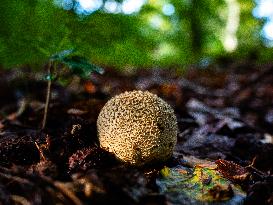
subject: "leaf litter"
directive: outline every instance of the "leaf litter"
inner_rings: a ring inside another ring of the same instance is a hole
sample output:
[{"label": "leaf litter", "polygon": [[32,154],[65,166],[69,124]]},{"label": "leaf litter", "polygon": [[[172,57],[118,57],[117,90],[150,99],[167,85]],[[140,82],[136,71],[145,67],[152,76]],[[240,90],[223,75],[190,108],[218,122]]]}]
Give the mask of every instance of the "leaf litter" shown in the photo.
[{"label": "leaf litter", "polygon": [[[13,70],[1,72],[0,79],[1,98],[0,109],[0,204],[107,204],[111,203],[128,204],[273,204],[273,146],[271,138],[273,131],[272,127],[273,77],[273,65],[266,65],[262,68],[252,66],[241,72],[238,65],[215,73],[213,69],[201,70],[197,68],[191,68],[182,76],[173,69],[142,69],[132,72],[122,72],[106,67],[104,75],[91,74],[87,80],[74,78],[66,88],[57,82],[52,85],[52,100],[46,130],[38,130],[43,115],[44,97],[46,86],[42,73],[33,73],[27,67],[17,72]],[[177,116],[179,129],[178,142],[172,158],[165,163],[139,169],[125,166],[117,161],[112,155],[101,150],[97,141],[96,120],[101,108],[109,98],[125,90],[144,89],[157,94],[172,105]],[[70,58],[70,50],[54,58],[69,58],[66,63],[82,63],[79,72],[85,65],[85,59]]]}]

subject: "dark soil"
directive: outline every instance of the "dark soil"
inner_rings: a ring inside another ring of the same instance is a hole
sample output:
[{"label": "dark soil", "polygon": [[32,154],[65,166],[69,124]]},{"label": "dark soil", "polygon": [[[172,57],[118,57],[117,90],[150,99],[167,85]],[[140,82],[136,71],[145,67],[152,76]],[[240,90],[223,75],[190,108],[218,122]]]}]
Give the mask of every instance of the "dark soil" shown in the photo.
[{"label": "dark soil", "polygon": [[[20,70],[0,71],[0,204],[77,204],[169,204],[168,199],[160,193],[155,182],[160,170],[163,166],[175,166],[182,163],[185,156],[190,156],[228,164],[233,170],[222,167],[223,175],[240,184],[247,193],[245,204],[273,204],[273,65],[256,66],[245,63],[237,63],[221,69],[219,64],[206,68],[191,68],[182,74],[173,69],[155,69],[118,72],[108,67],[104,75],[93,74],[89,80],[82,80],[74,76],[68,86],[64,87],[61,83],[53,83],[52,97],[46,129],[40,129],[43,116],[46,88],[46,82],[42,80],[43,75],[24,68]],[[96,120],[101,109],[109,98],[122,92],[135,89],[148,90],[163,98],[175,109],[179,127],[178,142],[172,159],[165,163],[142,168],[129,167],[119,162],[110,154],[100,149],[97,137]],[[234,177],[238,173],[243,172],[246,168],[251,176],[242,180]]]}]

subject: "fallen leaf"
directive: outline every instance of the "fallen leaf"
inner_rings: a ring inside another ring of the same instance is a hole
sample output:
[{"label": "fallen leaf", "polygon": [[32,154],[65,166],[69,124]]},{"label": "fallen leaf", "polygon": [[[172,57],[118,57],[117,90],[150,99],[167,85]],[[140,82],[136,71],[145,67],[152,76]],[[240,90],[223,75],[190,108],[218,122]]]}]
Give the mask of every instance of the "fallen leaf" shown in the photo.
[{"label": "fallen leaf", "polygon": [[225,160],[220,159],[215,162],[217,164],[217,168],[220,173],[225,177],[237,183],[239,182],[243,182],[244,181],[250,177],[250,173],[247,170],[247,169],[233,162]]},{"label": "fallen leaf", "polygon": [[223,177],[223,176],[219,171],[211,167],[217,167],[212,165],[206,166],[205,164],[195,165],[194,169],[182,166],[178,166],[173,168],[165,167],[160,171],[161,177],[156,180],[157,184],[160,188],[160,192],[166,195],[171,204],[194,204],[213,203],[217,202],[217,204],[238,204],[242,203],[246,195],[241,189],[238,185],[233,184],[229,179]]}]

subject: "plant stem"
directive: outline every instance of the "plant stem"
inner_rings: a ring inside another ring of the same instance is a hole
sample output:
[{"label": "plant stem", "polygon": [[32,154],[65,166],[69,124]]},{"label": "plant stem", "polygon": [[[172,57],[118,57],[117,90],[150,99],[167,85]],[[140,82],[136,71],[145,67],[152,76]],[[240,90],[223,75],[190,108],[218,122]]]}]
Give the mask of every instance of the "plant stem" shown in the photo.
[{"label": "plant stem", "polygon": [[49,106],[51,95],[51,87],[52,81],[51,77],[52,71],[52,62],[50,61],[47,68],[47,74],[49,77],[49,79],[47,79],[47,87],[46,100],[45,105],[43,118],[42,125],[42,129],[44,129],[46,125],[48,112]]}]

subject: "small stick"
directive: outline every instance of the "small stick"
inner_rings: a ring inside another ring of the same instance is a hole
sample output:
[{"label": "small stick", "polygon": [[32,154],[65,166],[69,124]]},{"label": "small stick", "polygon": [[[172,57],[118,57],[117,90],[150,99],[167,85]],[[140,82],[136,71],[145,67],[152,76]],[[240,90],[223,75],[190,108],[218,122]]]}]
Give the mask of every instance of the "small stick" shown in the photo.
[{"label": "small stick", "polygon": [[24,197],[17,195],[11,195],[11,199],[17,204],[26,205],[31,205],[31,203]]},{"label": "small stick", "polygon": [[47,183],[51,186],[55,188],[59,191],[60,191],[61,194],[66,197],[75,205],[83,205],[83,204],[79,198],[72,192],[74,191],[72,191],[66,187],[64,183],[56,181],[54,181],[50,178],[46,176],[40,176],[40,177],[43,181]]},{"label": "small stick", "polygon": [[253,170],[251,171],[253,171],[257,174],[262,178],[267,177],[265,176],[269,176],[267,174],[261,171],[254,167],[254,165],[256,161],[257,157],[255,156],[252,161],[250,165],[249,165],[244,168],[249,168]]},{"label": "small stick", "polygon": [[70,190],[62,183],[60,182],[52,182],[55,188],[56,188],[65,196],[73,202],[73,204],[78,205],[83,205],[83,204],[79,198]]},{"label": "small stick", "polygon": [[46,157],[44,155],[42,150],[38,144],[39,143],[35,142],[35,146],[36,146],[40,154],[40,160],[45,161],[46,161]]}]

